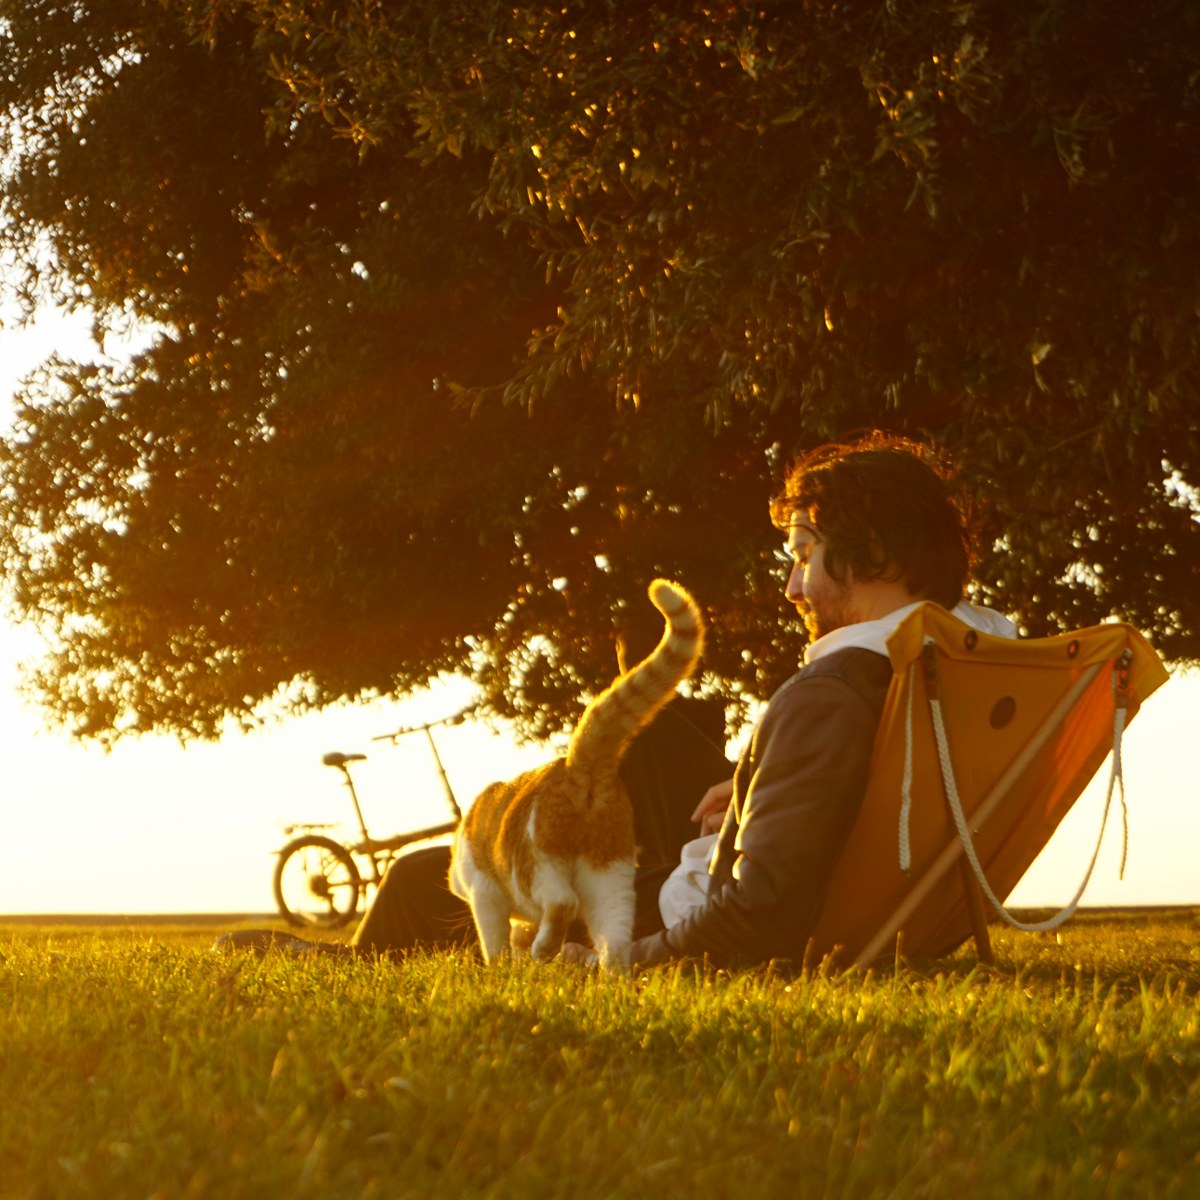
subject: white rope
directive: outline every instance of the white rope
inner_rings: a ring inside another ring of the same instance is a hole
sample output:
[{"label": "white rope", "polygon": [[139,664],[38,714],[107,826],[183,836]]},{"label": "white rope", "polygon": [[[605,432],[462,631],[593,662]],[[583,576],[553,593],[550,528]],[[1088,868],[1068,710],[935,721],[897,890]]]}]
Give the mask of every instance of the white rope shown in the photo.
[{"label": "white rope", "polygon": [[1028,932],[1040,932],[1057,928],[1073,915],[1087,886],[1099,855],[1115,784],[1120,780],[1122,805],[1124,810],[1124,788],[1120,749],[1126,715],[1126,708],[1120,704],[1115,709],[1112,766],[1098,839],[1084,878],[1074,896],[1058,914],[1043,922],[1025,923],[1012,916],[991,889],[978,858],[963,811],[952,766],[940,703],[938,697],[930,696],[930,707],[944,788],[964,851],[982,890],[1003,920],[1016,929]]},{"label": "white rope", "polygon": [[909,670],[907,704],[905,726],[905,751],[901,789],[902,799],[899,820],[899,865],[902,872],[907,874],[911,867],[910,823],[912,802],[913,748],[913,709],[914,679],[917,667],[913,665]]},{"label": "white rope", "polygon": [[1113,669],[1112,685],[1115,709],[1114,718],[1114,742],[1112,754],[1113,763],[1110,778],[1106,807],[1110,799],[1115,781],[1119,786],[1119,797],[1122,814],[1122,850],[1118,878],[1123,881],[1128,851],[1128,811],[1124,785],[1121,741],[1126,715],[1126,704],[1119,698],[1118,680],[1119,670]]}]

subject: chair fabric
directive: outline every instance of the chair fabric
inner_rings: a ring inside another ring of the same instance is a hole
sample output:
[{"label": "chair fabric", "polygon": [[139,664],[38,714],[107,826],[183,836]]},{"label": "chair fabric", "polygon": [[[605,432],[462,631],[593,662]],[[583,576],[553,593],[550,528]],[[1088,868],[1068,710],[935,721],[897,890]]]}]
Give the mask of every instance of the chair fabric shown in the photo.
[{"label": "chair fabric", "polygon": [[[900,924],[903,953],[910,958],[947,954],[973,933],[963,876],[945,865],[962,848],[945,797],[927,696],[927,663],[934,664],[957,785],[980,862],[996,896],[1009,895],[1112,749],[1118,684],[1127,692],[1125,725],[1168,675],[1154,651],[1133,627],[1115,622],[1042,639],[1001,639],[972,630],[938,605],[925,604],[908,616],[887,641],[893,675],[876,738],[867,793],[834,873],[814,935],[809,957],[832,955],[843,965],[859,961],[897,913],[912,907]],[[911,765],[910,870],[900,869],[899,836],[906,753]],[[913,688],[911,752],[906,751],[909,689]],[[887,934],[884,955],[894,954],[895,934]],[[981,803],[992,810],[976,829]],[[1127,668],[1118,667],[1127,650]]]}]

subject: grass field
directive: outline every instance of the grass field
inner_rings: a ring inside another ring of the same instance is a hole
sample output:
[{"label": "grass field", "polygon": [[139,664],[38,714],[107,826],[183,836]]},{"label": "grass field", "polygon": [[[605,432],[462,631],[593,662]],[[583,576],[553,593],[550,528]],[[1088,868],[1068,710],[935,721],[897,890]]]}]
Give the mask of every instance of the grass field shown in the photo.
[{"label": "grass field", "polygon": [[1174,1197],[1200,1197],[1200,911],[1078,918],[1061,937],[997,933],[997,970],[974,968],[967,953],[931,968],[846,976],[707,975],[681,968],[613,982],[561,965],[484,967],[467,955],[420,955],[400,964],[211,954],[212,928],[0,927],[0,1196],[25,1198],[562,1197]]}]

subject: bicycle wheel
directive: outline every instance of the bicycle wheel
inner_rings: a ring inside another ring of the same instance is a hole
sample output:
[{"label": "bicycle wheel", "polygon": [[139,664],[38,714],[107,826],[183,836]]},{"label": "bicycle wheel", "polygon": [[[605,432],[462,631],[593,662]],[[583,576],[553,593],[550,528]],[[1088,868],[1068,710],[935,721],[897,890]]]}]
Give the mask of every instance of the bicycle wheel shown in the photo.
[{"label": "bicycle wheel", "polygon": [[273,882],[276,904],[282,916],[294,925],[333,928],[346,924],[355,913],[362,885],[359,873],[348,850],[337,842],[322,836],[308,835],[294,839],[279,851]]}]

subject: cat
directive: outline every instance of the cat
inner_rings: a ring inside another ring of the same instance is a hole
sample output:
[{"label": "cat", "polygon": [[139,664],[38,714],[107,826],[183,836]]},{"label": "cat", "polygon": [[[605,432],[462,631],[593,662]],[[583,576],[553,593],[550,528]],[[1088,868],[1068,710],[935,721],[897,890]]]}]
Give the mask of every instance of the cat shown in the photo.
[{"label": "cat", "polygon": [[587,928],[604,971],[628,971],[634,912],[635,835],[632,808],[617,769],[632,739],[671,699],[678,684],[691,674],[703,649],[703,623],[697,603],[680,585],[661,579],[650,584],[649,597],[668,622],[661,640],[652,652],[589,703],[573,733],[565,756],[507,782],[489,784],[470,806],[456,833],[449,875],[450,890],[470,905],[485,959],[490,962],[509,951],[528,949],[534,959],[552,959],[560,950],[572,921],[579,916]]}]

